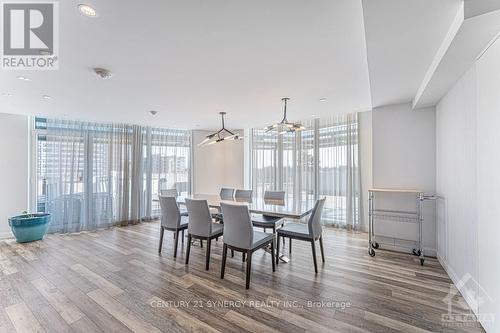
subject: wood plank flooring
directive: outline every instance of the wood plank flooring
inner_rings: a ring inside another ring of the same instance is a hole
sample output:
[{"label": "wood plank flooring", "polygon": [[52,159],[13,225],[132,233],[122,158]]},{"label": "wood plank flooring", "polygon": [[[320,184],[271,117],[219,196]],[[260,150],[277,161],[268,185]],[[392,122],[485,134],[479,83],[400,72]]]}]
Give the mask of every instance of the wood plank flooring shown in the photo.
[{"label": "wood plank flooring", "polygon": [[[373,259],[366,254],[366,234],[325,228],[324,233],[326,263],[322,264],[318,250],[319,273],[315,276],[309,243],[294,241],[290,264],[280,264],[273,275],[270,255],[262,250],[254,254],[250,290],[245,290],[245,265],[238,253],[227,261],[225,279],[220,279],[222,241],[212,243],[210,271],[204,271],[205,250],[196,245],[192,247],[189,266],[184,265],[186,241],[180,246],[177,259],[173,259],[173,238],[171,233],[165,233],[162,255],[157,253],[159,230],[158,222],[149,222],[130,226],[70,235],[49,235],[41,242],[18,244],[11,240],[0,242],[0,332],[291,332],[484,332],[480,327],[461,327],[459,323],[443,324],[442,316],[448,313],[448,306],[443,300],[455,287],[436,259],[427,259],[423,268],[415,256],[379,250]],[[458,292],[453,298],[453,312],[463,314],[470,313]],[[288,254],[288,241],[284,251]]]}]

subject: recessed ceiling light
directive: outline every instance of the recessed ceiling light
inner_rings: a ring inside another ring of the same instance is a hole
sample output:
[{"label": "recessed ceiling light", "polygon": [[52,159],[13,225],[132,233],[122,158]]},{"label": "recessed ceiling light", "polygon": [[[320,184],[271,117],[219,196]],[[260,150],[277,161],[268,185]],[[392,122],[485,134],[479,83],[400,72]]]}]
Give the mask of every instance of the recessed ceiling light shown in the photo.
[{"label": "recessed ceiling light", "polygon": [[43,98],[48,100],[51,99],[51,96],[47,95],[42,95],[42,99]]},{"label": "recessed ceiling light", "polygon": [[324,98],[320,98],[319,100],[320,102],[324,102],[328,99]]},{"label": "recessed ceiling light", "polygon": [[79,4],[78,7],[79,10],[82,15],[93,18],[97,16],[97,12],[96,9],[89,5],[85,4]]},{"label": "recessed ceiling light", "polygon": [[31,79],[23,76],[17,76],[17,79],[25,81],[31,81]]}]

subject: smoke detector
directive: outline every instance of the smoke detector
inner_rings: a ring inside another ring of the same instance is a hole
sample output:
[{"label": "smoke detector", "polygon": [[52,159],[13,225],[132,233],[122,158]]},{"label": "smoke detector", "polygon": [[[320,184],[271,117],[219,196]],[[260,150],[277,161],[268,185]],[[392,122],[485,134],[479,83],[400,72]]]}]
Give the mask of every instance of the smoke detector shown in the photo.
[{"label": "smoke detector", "polygon": [[106,69],[100,68],[95,68],[93,69],[95,73],[95,74],[99,76],[99,77],[103,79],[107,79],[111,77],[112,77],[112,72]]},{"label": "smoke detector", "polygon": [[151,110],[149,111],[151,115],[155,116],[155,115],[159,112],[155,110]]}]

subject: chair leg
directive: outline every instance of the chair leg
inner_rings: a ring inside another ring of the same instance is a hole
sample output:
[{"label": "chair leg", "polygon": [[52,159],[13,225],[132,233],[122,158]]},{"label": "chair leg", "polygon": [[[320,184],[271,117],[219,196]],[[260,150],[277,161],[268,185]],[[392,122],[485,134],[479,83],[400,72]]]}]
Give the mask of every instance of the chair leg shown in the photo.
[{"label": "chair leg", "polygon": [[276,269],[275,265],[276,265],[274,260],[275,248],[275,240],[274,237],[271,243],[271,253],[272,269],[274,273]]},{"label": "chair leg", "polygon": [[186,257],[185,264],[187,265],[189,262],[190,251],[191,247],[192,239],[191,234],[188,233],[188,242],[186,252]]},{"label": "chair leg", "polygon": [[321,235],[319,239],[321,253],[322,261],[323,262],[325,262],[324,251],[323,242],[323,238]]},{"label": "chair leg", "polygon": [[316,256],[315,241],[313,240],[312,239],[311,244],[312,251],[314,266],[316,275],[318,272],[317,261]]},{"label": "chair leg", "polygon": [[266,228],[263,228],[263,231],[266,232]]},{"label": "chair leg", "polygon": [[211,239],[209,239],[207,240],[206,257],[206,265],[205,270],[209,270],[210,253],[211,249]]},{"label": "chair leg", "polygon": [[164,234],[164,230],[163,226],[160,226],[160,234],[159,247],[158,252],[161,253],[162,247],[163,238]]},{"label": "chair leg", "polygon": [[279,263],[279,255],[280,249],[279,251],[280,247],[280,238],[278,234],[277,240],[277,244],[276,259],[276,265],[280,264]]},{"label": "chair leg", "polygon": [[223,253],[221,267],[221,279],[224,279],[225,267],[227,255],[227,246],[225,243],[223,246]]},{"label": "chair leg", "polygon": [[178,228],[175,232],[175,237],[174,254],[174,258],[176,258],[178,245],[179,232]]},{"label": "chair leg", "polygon": [[251,266],[252,256],[252,252],[249,251],[247,256],[246,267],[246,289],[249,289],[250,284]]},{"label": "chair leg", "polygon": [[231,256],[233,259],[234,255],[234,251],[235,250],[231,249]]},{"label": "chair leg", "polygon": [[203,248],[203,240],[200,239],[200,247]]},{"label": "chair leg", "polygon": [[246,258],[245,259],[246,255],[244,251],[242,254],[242,262],[245,262]]},{"label": "chair leg", "polygon": [[181,242],[184,243],[184,228],[182,231],[182,235]]},{"label": "chair leg", "polygon": [[292,252],[292,239],[290,236],[289,241],[289,254],[293,253]]}]

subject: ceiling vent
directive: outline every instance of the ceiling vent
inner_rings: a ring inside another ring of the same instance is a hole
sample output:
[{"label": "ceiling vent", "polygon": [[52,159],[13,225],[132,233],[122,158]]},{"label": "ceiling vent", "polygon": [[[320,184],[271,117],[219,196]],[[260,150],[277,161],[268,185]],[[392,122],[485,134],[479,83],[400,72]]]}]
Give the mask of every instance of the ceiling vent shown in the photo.
[{"label": "ceiling vent", "polygon": [[96,74],[97,75],[101,78],[103,79],[107,79],[111,77],[112,77],[112,72],[106,69],[100,68],[95,68],[93,69]]}]

